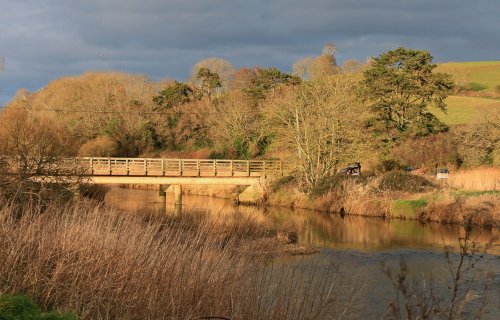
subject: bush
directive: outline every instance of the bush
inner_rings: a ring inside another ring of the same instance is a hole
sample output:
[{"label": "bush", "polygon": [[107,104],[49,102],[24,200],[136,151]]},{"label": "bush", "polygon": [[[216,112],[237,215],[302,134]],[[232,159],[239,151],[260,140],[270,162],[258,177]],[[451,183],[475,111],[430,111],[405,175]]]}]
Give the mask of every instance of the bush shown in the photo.
[{"label": "bush", "polygon": [[484,85],[479,83],[474,82],[470,82],[467,86],[466,88],[471,91],[482,91],[488,87]]},{"label": "bush", "polygon": [[295,176],[284,176],[272,182],[271,189],[274,193],[275,192],[284,187],[295,183],[297,182],[297,180]]},{"label": "bush", "polygon": [[395,170],[403,169],[404,167],[398,160],[390,159],[386,159],[388,160],[383,160],[379,163],[375,169],[378,173],[383,173]]},{"label": "bush", "polygon": [[495,92],[499,94],[500,94],[500,85],[496,85],[495,88]]},{"label": "bush", "polygon": [[[390,154],[393,158],[408,166],[412,166],[416,168],[424,168],[433,170],[441,166],[459,166],[459,157],[457,149],[458,142],[453,141],[457,138],[453,132],[447,132],[413,139],[401,144],[393,149]],[[388,170],[384,172],[391,171],[392,170]]]},{"label": "bush", "polygon": [[429,190],[435,187],[432,182],[423,177],[414,175],[403,171],[392,171],[383,175],[379,183],[379,189],[386,191],[394,191],[417,192],[421,192]]},{"label": "bush", "polygon": [[99,157],[108,157],[117,155],[118,151],[118,146],[117,142],[113,139],[107,136],[100,136],[88,141],[80,147],[79,154],[80,156]]},{"label": "bush", "polygon": [[500,126],[497,122],[498,118],[484,123],[478,123],[464,128],[460,128],[456,138],[455,144],[457,145],[459,156],[465,167],[471,167],[483,165],[490,165],[498,162],[498,158],[500,150]]},{"label": "bush", "polygon": [[48,313],[42,313],[29,297],[25,295],[2,295],[0,298],[0,319],[3,320],[69,320],[77,319],[74,315],[68,314],[60,314],[52,312]]},{"label": "bush", "polygon": [[318,197],[323,195],[327,193],[332,190],[342,191],[343,182],[354,178],[354,176],[343,175],[341,174],[337,174],[335,175],[326,177],[320,180],[316,185],[316,186],[311,189],[310,195],[313,197]]}]

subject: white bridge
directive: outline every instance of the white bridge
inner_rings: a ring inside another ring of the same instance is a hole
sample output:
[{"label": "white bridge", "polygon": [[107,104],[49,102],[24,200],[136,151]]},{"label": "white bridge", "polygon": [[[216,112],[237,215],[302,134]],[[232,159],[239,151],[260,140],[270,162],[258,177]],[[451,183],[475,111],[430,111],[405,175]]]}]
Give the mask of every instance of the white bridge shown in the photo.
[{"label": "white bridge", "polygon": [[176,205],[182,205],[182,185],[239,185],[248,187],[240,195],[239,201],[251,202],[262,193],[261,181],[268,175],[282,175],[284,170],[284,162],[276,160],[220,160],[198,159],[172,159],[150,158],[81,157],[79,158],[65,158],[47,166],[39,175],[57,181],[66,180],[76,178],[79,182],[93,184],[138,184],[157,185],[162,194],[169,186],[173,186]]}]

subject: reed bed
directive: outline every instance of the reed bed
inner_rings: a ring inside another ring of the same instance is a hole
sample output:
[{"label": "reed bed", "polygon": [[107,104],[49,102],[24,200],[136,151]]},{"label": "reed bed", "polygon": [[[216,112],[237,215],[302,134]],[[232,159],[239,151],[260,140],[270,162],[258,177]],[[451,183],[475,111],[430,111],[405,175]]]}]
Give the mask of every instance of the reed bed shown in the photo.
[{"label": "reed bed", "polygon": [[320,265],[321,270],[312,270],[303,266],[276,262],[277,231],[246,219],[234,219],[227,223],[215,222],[206,218],[202,212],[185,213],[181,216],[170,216],[153,212],[131,213],[105,207],[94,202],[84,202],[77,205],[49,206],[42,209],[36,206],[20,208],[4,204],[0,208],[0,293],[20,293],[29,295],[45,309],[73,311],[82,319],[201,319],[205,317],[223,317],[231,319],[322,319],[347,317],[356,291],[344,288],[341,274],[332,262]]},{"label": "reed bed", "polygon": [[448,182],[451,187],[464,190],[500,190],[500,167],[481,167],[483,168],[478,168],[463,170],[456,171],[451,173]]}]

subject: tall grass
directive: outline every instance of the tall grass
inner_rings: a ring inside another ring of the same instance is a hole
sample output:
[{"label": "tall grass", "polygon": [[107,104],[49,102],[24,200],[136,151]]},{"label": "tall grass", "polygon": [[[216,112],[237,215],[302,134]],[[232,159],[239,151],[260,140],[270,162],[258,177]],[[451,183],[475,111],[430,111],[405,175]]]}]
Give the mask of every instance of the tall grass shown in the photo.
[{"label": "tall grass", "polygon": [[[31,295],[43,308],[74,311],[81,319],[190,319],[215,316],[242,319],[271,319],[336,318],[349,310],[352,295],[341,294],[342,282],[337,269],[328,267],[320,273],[272,263],[276,246],[275,231],[248,220],[236,220],[226,223],[216,223],[199,213],[191,213],[180,216],[170,216],[153,212],[128,213],[87,202],[76,206],[51,206],[43,211],[36,207],[19,210],[12,206],[2,205],[0,211],[0,293],[21,293]],[[303,273],[308,275],[304,281]]]},{"label": "tall grass", "polygon": [[483,167],[481,168],[477,168],[465,170],[460,170],[451,174],[448,182],[451,187],[466,190],[500,190],[500,167]]}]

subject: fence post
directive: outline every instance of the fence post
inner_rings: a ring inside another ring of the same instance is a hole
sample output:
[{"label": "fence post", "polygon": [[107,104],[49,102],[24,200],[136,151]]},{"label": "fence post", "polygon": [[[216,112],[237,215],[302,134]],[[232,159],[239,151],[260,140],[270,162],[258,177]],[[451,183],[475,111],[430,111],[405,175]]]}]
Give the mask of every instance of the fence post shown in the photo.
[{"label": "fence post", "polygon": [[200,176],[200,160],[197,160],[196,165],[197,163],[197,176]]},{"label": "fence post", "polygon": [[165,160],[163,157],[161,160],[161,176],[164,176],[165,174]]},{"label": "fence post", "polygon": [[217,160],[213,160],[213,170],[214,176],[217,176]]},{"label": "fence post", "polygon": [[182,176],[182,171],[183,173],[182,166],[183,162],[180,158],[178,161],[179,176]]},{"label": "fence post", "polygon": [[93,175],[94,175],[93,160],[92,156],[90,159],[90,169],[89,167],[90,171],[90,174]]},{"label": "fence post", "polygon": [[233,160],[230,160],[230,168],[231,176],[233,176],[234,175]]},{"label": "fence post", "polygon": [[109,175],[112,175],[111,163],[111,159],[112,158],[108,157],[108,167]]},{"label": "fence post", "polygon": [[247,160],[247,175],[250,176],[250,162],[251,161]]},{"label": "fence post", "polygon": [[129,163],[129,159],[127,157],[126,162],[126,174],[128,177],[130,170]]}]

